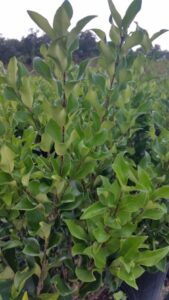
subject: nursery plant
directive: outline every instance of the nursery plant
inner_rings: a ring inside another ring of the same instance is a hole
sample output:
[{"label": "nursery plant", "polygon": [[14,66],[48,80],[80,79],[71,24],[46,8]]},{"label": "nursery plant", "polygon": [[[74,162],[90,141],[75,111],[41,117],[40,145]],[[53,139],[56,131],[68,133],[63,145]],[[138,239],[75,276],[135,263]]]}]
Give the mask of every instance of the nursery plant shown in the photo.
[{"label": "nursery plant", "polygon": [[[56,12],[52,27],[45,17],[34,11],[27,12],[34,21],[51,39],[51,44],[41,46],[41,57],[34,57],[34,69],[38,75],[28,72],[25,66],[12,57],[6,69],[1,66],[0,75],[1,88],[0,97],[0,247],[0,299],[44,300],[67,299],[96,299],[104,295],[111,295],[116,299],[126,299],[120,289],[123,282],[137,290],[137,279],[146,271],[165,270],[169,248],[168,217],[169,179],[168,170],[169,154],[168,78],[154,78],[146,74],[144,67],[147,63],[146,54],[151,48],[153,40],[167,31],[163,29],[151,36],[137,24],[134,31],[130,31],[130,26],[141,8],[142,0],[133,0],[122,18],[111,0],[107,0],[110,10],[110,27],[109,38],[101,29],[91,29],[98,36],[99,57],[83,61],[78,65],[73,62],[72,55],[73,51],[78,48],[78,36],[88,22],[96,16],[88,16],[80,20],[75,27],[70,29],[73,10],[69,1],[65,0]],[[135,57],[130,50],[138,44],[144,50]]]}]

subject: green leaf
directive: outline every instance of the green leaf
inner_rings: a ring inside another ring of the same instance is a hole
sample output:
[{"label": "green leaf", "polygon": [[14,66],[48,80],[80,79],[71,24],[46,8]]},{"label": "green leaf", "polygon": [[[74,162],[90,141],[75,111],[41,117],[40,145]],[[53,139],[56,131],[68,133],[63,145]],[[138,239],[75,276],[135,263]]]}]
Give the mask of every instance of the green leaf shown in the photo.
[{"label": "green leaf", "polygon": [[126,300],[127,299],[125,294],[121,291],[118,292],[114,293],[113,294],[114,300]]},{"label": "green leaf", "polygon": [[25,240],[25,244],[26,244],[23,250],[23,253],[29,256],[39,256],[40,252],[40,246],[38,241],[34,238],[28,238]]},{"label": "green leaf", "polygon": [[56,38],[55,37],[55,34],[47,19],[43,17],[43,16],[36,12],[28,10],[27,12],[32,20],[52,39]]},{"label": "green leaf", "polygon": [[122,25],[125,30],[127,30],[134,19],[140,10],[142,5],[142,0],[134,0],[129,6],[122,21]]},{"label": "green leaf", "polygon": [[78,21],[76,25],[70,32],[68,36],[67,45],[68,48],[72,45],[76,38],[82,30],[90,21],[96,17],[95,15],[93,15],[85,17]]},{"label": "green leaf", "polygon": [[152,183],[151,179],[149,175],[143,168],[139,167],[138,168],[138,185],[143,187],[146,190],[150,192],[151,192],[152,188]]},{"label": "green leaf", "polygon": [[28,121],[29,119],[30,121],[30,113],[26,111],[17,111],[15,114],[14,119],[15,117],[16,122],[21,123],[27,123]]},{"label": "green leaf", "polygon": [[99,202],[97,202],[93,204],[92,205],[85,209],[84,209],[83,213],[81,217],[82,220],[90,219],[99,215],[103,215],[105,213],[106,209],[106,207],[102,204]]},{"label": "green leaf", "polygon": [[119,255],[124,257],[126,259],[130,259],[138,253],[138,249],[140,248],[144,248],[145,246],[145,244],[144,243],[147,238],[146,236],[132,236],[123,241],[122,240],[121,247],[119,254]]},{"label": "green leaf", "polygon": [[57,275],[53,277],[52,281],[56,286],[62,296],[66,296],[71,295],[73,291],[65,282],[59,275]]},{"label": "green leaf", "polygon": [[2,272],[0,274],[0,281],[3,280],[13,279],[14,277],[14,273],[12,269],[8,266],[6,266]]},{"label": "green leaf", "polygon": [[19,201],[20,202],[11,209],[17,210],[21,210],[25,211],[28,210],[32,210],[36,208],[37,204],[37,203],[34,202],[26,197],[24,197]]},{"label": "green leaf", "polygon": [[111,1],[113,0],[108,0],[109,7],[111,12],[112,17],[118,27],[120,28],[122,23],[122,19],[113,2]]},{"label": "green leaf", "polygon": [[27,268],[25,269],[21,272],[19,271],[15,273],[14,281],[12,289],[12,296],[14,299],[18,298],[18,296],[22,290],[26,282],[34,273],[34,269],[29,269]]},{"label": "green leaf", "polygon": [[94,277],[93,272],[87,270],[81,267],[76,267],[75,271],[77,278],[83,282],[92,282],[96,280],[95,275]]},{"label": "green leaf", "polygon": [[14,168],[14,160],[15,154],[7,145],[3,145],[0,150],[1,159],[0,164],[1,168],[4,172],[9,173],[11,174]]},{"label": "green leaf", "polygon": [[72,236],[77,238],[78,239],[86,241],[87,239],[87,235],[84,229],[73,220],[64,220],[64,221],[68,227],[69,230]]},{"label": "green leaf", "polygon": [[10,182],[13,180],[11,176],[9,174],[2,171],[0,171],[0,186],[1,186]]},{"label": "green leaf", "polygon": [[150,37],[151,43],[153,41],[163,34],[169,31],[168,29],[163,29],[153,34],[151,38]]},{"label": "green leaf", "polygon": [[61,143],[62,138],[61,134],[61,130],[57,123],[52,119],[48,122],[48,123],[45,129],[45,131],[54,141],[59,143],[60,141]]},{"label": "green leaf", "polygon": [[50,300],[48,299],[52,300],[56,300],[59,299],[59,294],[57,291],[56,293],[48,294],[50,293],[41,294],[38,298],[38,300]]},{"label": "green leaf", "polygon": [[70,21],[72,17],[73,13],[73,10],[71,5],[69,1],[67,0],[65,1],[64,1],[62,5],[58,8],[54,17],[53,24],[53,28],[55,32],[58,37],[61,36],[65,36],[63,35],[67,34],[67,29],[68,29],[70,25]]},{"label": "green leaf", "polygon": [[4,96],[6,100],[17,101],[18,99],[18,97],[13,87],[6,86],[4,89]]},{"label": "green leaf", "polygon": [[154,266],[165,257],[168,255],[169,251],[169,246],[163,248],[154,250],[147,250],[142,252],[138,255],[137,262],[138,263],[141,265],[145,266],[150,267]]},{"label": "green leaf", "polygon": [[0,121],[0,136],[3,136],[5,134],[6,130],[6,129],[3,123]]},{"label": "green leaf", "polygon": [[86,159],[79,168],[77,171],[77,168],[75,172],[75,170],[73,170],[72,175],[74,178],[81,179],[87,176],[88,174],[93,172],[96,166],[96,161],[91,159]]},{"label": "green leaf", "polygon": [[165,185],[161,187],[157,189],[156,189],[152,195],[152,198],[155,200],[162,198],[167,199],[169,199],[169,185]]},{"label": "green leaf", "polygon": [[95,282],[85,283],[80,287],[80,297],[83,299],[85,299],[85,297],[88,293],[92,293],[96,291],[101,288],[102,284],[103,285],[102,281],[102,277],[101,274],[97,273],[95,274],[96,280],[94,281]]},{"label": "green leaf", "polygon": [[100,29],[94,28],[92,29],[91,29],[99,38],[100,39],[105,42],[106,42],[106,35],[104,31]]},{"label": "green leaf", "polygon": [[48,240],[49,237],[51,232],[51,224],[47,224],[46,222],[41,222],[39,223],[40,227],[37,233],[37,235],[41,237],[43,239]]},{"label": "green leaf", "polygon": [[22,298],[22,300],[29,300],[27,291],[25,292],[24,293],[24,294]]},{"label": "green leaf", "polygon": [[17,74],[18,68],[17,61],[16,57],[12,57],[9,62],[7,70],[8,72],[8,83],[13,87],[17,86],[16,85],[17,79]]},{"label": "green leaf", "polygon": [[118,154],[113,164],[113,170],[114,170],[119,181],[122,186],[126,186],[128,179],[132,180],[133,182],[137,182],[137,178],[136,178],[134,170],[132,166],[132,163],[129,163],[123,156],[123,154],[119,153],[121,154]]},{"label": "green leaf", "polygon": [[10,299],[10,294],[11,290],[12,280],[3,280],[1,281],[0,282],[0,294],[2,298],[0,300]]},{"label": "green leaf", "polygon": [[87,146],[90,145],[90,147],[96,147],[102,145],[104,145],[108,137],[108,131],[104,129],[96,133],[92,139],[87,144]]},{"label": "green leaf", "polygon": [[143,33],[142,31],[137,31],[133,32],[130,36],[128,36],[122,48],[122,52],[123,50],[126,54],[127,52],[127,51],[137,45],[141,45],[141,43],[143,39],[144,34]]},{"label": "green leaf", "polygon": [[5,250],[15,248],[23,246],[22,245],[22,243],[18,240],[10,240],[5,242],[4,241],[4,245],[2,245],[3,250]]},{"label": "green leaf", "polygon": [[20,91],[21,99],[22,101],[25,105],[27,107],[30,109],[32,108],[33,100],[33,96],[31,84],[31,80],[30,77],[23,77],[22,80],[22,85]]},{"label": "green leaf", "polygon": [[49,67],[44,61],[44,60],[39,57],[35,57],[33,61],[33,66],[35,70],[35,71],[47,80],[51,81],[50,80],[52,79],[52,75]]},{"label": "green leaf", "polygon": [[109,35],[112,41],[115,45],[119,45],[121,41],[120,33],[118,28],[114,25],[112,25],[110,30]]}]

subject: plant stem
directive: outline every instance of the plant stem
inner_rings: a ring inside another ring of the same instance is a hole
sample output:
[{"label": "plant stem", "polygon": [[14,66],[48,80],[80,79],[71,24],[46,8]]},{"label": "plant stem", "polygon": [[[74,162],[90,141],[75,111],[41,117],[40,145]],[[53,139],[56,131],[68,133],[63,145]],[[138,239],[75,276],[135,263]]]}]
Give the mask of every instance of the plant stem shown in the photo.
[{"label": "plant stem", "polygon": [[47,254],[48,240],[45,240],[44,251],[44,253],[42,261],[41,273],[39,279],[37,287],[37,296],[39,296],[42,290],[44,285],[44,281],[46,277],[47,266],[48,264],[47,258]]}]

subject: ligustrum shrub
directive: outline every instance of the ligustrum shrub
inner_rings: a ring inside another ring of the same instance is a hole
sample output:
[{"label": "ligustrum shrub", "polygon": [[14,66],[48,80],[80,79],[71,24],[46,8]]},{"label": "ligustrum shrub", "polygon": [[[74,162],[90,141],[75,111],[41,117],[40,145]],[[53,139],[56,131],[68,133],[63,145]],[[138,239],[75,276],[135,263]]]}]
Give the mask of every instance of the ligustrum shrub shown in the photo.
[{"label": "ligustrum shrub", "polygon": [[[78,36],[86,24],[96,16],[88,16],[80,20],[73,29],[69,29],[73,12],[70,2],[65,0],[54,16],[53,26],[42,16],[36,12],[28,11],[29,15],[35,22],[51,39],[51,44],[41,47],[42,58],[34,57],[34,72],[29,73],[24,65],[13,57],[5,70],[1,64],[0,77],[1,86],[0,95],[0,262],[0,289],[1,299],[30,299],[93,299],[94,296],[114,294],[115,299],[125,299],[120,290],[121,283],[124,282],[137,289],[136,279],[140,277],[146,269],[164,269],[169,250],[168,217],[169,177],[169,142],[168,93],[169,81],[166,76],[160,80],[146,74],[145,69],[147,62],[146,53],[151,49],[152,41],[167,30],[162,30],[150,37],[146,31],[137,25],[135,31],[129,32],[130,25],[141,8],[141,0],[134,0],[128,8],[123,18],[119,14],[112,1],[108,0],[110,11],[110,31],[108,40],[103,30],[91,29],[98,37],[99,56],[94,59],[82,61],[78,66],[72,59],[72,52],[78,48]],[[134,56],[130,50],[138,45],[144,49]]]}]

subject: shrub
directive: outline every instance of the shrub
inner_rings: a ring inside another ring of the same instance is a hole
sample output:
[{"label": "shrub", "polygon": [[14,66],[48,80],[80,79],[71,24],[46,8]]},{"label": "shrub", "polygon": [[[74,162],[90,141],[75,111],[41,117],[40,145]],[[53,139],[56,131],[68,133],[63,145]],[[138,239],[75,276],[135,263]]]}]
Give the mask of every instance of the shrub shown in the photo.
[{"label": "shrub", "polygon": [[[52,28],[44,17],[33,11],[28,12],[31,17],[52,40],[50,45],[41,47],[42,58],[34,58],[34,68],[40,77],[29,74],[24,65],[18,62],[15,57],[11,59],[6,70],[1,69],[0,132],[0,220],[1,224],[0,239],[1,255],[0,292],[3,299],[65,299],[92,299],[93,294],[97,295],[106,290],[110,293],[118,292],[122,281],[137,289],[136,279],[148,268],[163,269],[169,251],[168,240],[168,206],[166,200],[169,196],[168,160],[168,148],[169,139],[168,128],[168,79],[164,79],[159,83],[154,79],[147,80],[143,67],[146,63],[146,56],[142,53],[136,57],[131,57],[129,49],[140,44],[146,52],[151,48],[151,42],[166,30],[161,31],[150,38],[146,31],[137,26],[134,32],[128,34],[128,28],[141,7],[141,0],[134,0],[127,10],[124,19],[120,16],[111,0],[108,0],[112,18],[109,43],[103,30],[92,30],[99,36],[99,56],[93,65],[92,60],[86,60],[77,65],[72,62],[72,53],[78,46],[78,36],[83,28],[95,16],[88,16],[79,21],[75,27],[68,31],[73,12],[69,2],[65,0],[56,13]],[[121,296],[121,292],[113,296],[117,298]]]}]

